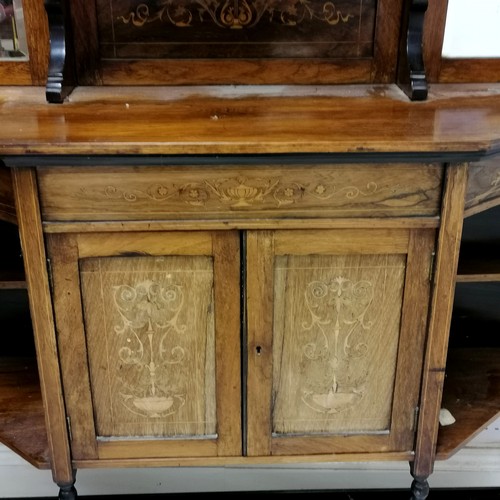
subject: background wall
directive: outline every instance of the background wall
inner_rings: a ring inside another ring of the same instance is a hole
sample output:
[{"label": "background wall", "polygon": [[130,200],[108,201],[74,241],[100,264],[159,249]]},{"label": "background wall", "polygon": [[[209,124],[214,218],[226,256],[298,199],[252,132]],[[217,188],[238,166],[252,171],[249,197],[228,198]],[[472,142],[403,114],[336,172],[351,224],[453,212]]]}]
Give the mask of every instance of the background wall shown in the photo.
[{"label": "background wall", "polygon": [[473,57],[500,57],[500,0],[448,0],[448,11],[443,50],[443,56],[452,58]]}]

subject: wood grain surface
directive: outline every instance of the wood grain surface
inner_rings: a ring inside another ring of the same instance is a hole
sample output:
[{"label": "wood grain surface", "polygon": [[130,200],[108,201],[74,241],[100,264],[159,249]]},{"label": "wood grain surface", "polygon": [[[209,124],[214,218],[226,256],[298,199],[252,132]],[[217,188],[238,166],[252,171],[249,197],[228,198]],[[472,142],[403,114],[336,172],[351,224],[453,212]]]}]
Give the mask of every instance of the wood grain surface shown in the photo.
[{"label": "wood grain surface", "polygon": [[479,153],[494,152],[500,150],[500,85],[433,85],[427,102],[412,104],[396,86],[361,86],[201,87],[116,87],[79,87],[63,105],[55,106],[46,103],[43,89],[10,87],[2,91],[0,99],[0,122],[10,124],[0,140],[0,155],[81,154],[167,155],[172,154],[323,153],[416,153],[458,153]]},{"label": "wood grain surface", "polygon": [[353,169],[349,164],[331,165],[265,165],[244,166],[235,164],[224,167],[211,167],[195,166],[134,169],[129,167],[116,168],[94,167],[90,169],[63,167],[39,169],[39,176],[43,218],[48,221],[124,220],[193,219],[217,220],[222,217],[239,219],[251,217],[281,219],[294,219],[298,217],[331,218],[430,216],[437,215],[440,202],[443,167],[438,164],[422,164],[418,169],[412,164],[360,164]]}]

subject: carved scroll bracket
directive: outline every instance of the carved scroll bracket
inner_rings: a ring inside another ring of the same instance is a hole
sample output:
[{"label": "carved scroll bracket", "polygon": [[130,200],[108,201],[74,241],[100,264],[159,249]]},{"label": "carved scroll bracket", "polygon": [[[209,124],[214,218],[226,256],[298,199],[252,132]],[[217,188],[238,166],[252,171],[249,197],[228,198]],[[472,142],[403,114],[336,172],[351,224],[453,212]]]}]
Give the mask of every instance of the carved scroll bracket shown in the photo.
[{"label": "carved scroll bracket", "polygon": [[398,72],[398,84],[411,100],[421,101],[426,99],[428,94],[428,87],[423,57],[423,34],[425,14],[428,6],[428,0],[407,0],[408,5],[403,22],[403,35],[400,47],[400,56]]},{"label": "carved scroll bracket", "polygon": [[50,57],[47,82],[46,87],[46,98],[49,103],[62,103],[74,88],[74,78],[71,64],[69,60],[69,42],[67,14],[64,0],[45,0],[45,8],[48,16],[50,40]]}]

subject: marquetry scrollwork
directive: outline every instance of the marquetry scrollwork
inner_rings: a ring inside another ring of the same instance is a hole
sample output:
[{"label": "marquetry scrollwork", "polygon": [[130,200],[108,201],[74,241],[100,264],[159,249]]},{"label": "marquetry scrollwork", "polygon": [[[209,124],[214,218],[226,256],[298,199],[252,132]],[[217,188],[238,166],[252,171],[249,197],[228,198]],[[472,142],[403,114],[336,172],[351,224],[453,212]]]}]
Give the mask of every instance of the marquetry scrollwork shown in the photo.
[{"label": "marquetry scrollwork", "polygon": [[[367,354],[368,344],[358,339],[360,331],[366,333],[372,328],[373,322],[366,319],[367,312],[374,298],[373,283],[367,280],[353,281],[342,276],[337,276],[328,280],[314,281],[308,284],[304,293],[305,303],[311,320],[302,324],[303,336],[308,342],[302,346],[302,358],[300,364],[300,371],[303,376],[302,401],[314,411],[329,414],[333,414],[348,409],[357,403],[364,395],[364,383],[367,376],[367,371],[359,373],[353,378],[349,372],[349,362],[354,358],[362,358]],[[353,340],[356,331],[357,340]]]},{"label": "marquetry scrollwork", "polygon": [[[310,183],[284,181],[278,178],[251,178],[238,176],[236,177],[187,183],[182,185],[170,184],[153,184],[143,189],[123,189],[117,186],[109,185],[104,188],[104,196],[109,199],[122,199],[131,203],[141,200],[149,200],[157,202],[164,202],[168,200],[194,206],[204,207],[209,202],[214,201],[236,208],[250,207],[260,203],[267,203],[279,207],[295,204],[306,197],[321,200],[329,200],[335,198],[343,198],[351,200],[361,197],[366,197],[382,191],[375,182],[369,182],[360,186],[351,185],[339,186],[326,179]],[[84,188],[82,195],[88,191]]]},{"label": "marquetry scrollwork", "polygon": [[287,26],[295,26],[307,21],[318,20],[333,26],[343,23],[347,23],[356,16],[342,11],[331,1],[325,1],[315,2],[307,0],[166,0],[153,7],[146,3],[142,3],[133,10],[118,17],[124,23],[133,25],[140,28],[150,23],[158,22],[170,24],[180,28],[191,27],[195,19],[199,21],[212,23],[221,28],[237,29],[252,28],[261,22],[276,23]]},{"label": "marquetry scrollwork", "polygon": [[469,169],[469,176],[465,207],[465,216],[467,217],[488,209],[492,208],[500,204],[500,163],[488,159],[476,164],[471,165]]},{"label": "marquetry scrollwork", "polygon": [[[174,413],[185,404],[186,391],[182,380],[175,376],[176,370],[168,369],[173,365],[182,365],[187,355],[185,349],[169,339],[173,334],[184,335],[187,326],[179,324],[178,318],[184,304],[184,293],[181,286],[147,280],[131,286],[127,285],[115,286],[113,300],[116,316],[120,321],[115,324],[114,331],[122,340],[117,355],[120,362],[118,380],[121,386],[120,395],[122,404],[132,413],[152,418],[160,418]],[[123,369],[124,365],[134,369]]]}]

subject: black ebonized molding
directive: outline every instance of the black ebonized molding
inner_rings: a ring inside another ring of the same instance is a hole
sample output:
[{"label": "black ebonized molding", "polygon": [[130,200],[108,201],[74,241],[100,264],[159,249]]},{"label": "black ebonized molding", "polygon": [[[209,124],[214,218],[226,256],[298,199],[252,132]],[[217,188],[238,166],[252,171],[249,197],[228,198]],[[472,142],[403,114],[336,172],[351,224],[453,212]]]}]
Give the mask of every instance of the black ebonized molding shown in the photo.
[{"label": "black ebonized molding", "polygon": [[69,56],[69,43],[68,24],[66,18],[66,6],[64,0],[45,0],[45,8],[47,13],[49,24],[50,46],[50,56],[47,83],[46,86],[46,98],[49,103],[62,103],[64,100],[74,88],[73,77],[73,73]]},{"label": "black ebonized molding", "polygon": [[0,157],[0,161],[7,167],[67,167],[140,166],[182,166],[189,165],[206,166],[229,165],[278,165],[282,164],[293,165],[315,165],[338,163],[352,164],[397,162],[414,163],[430,162],[449,163],[474,162],[500,152],[491,150],[433,152],[363,153],[330,153],[251,154],[239,155],[235,154],[217,155],[41,155],[37,154],[11,155]]},{"label": "black ebonized molding", "polygon": [[423,34],[425,15],[428,5],[428,0],[407,0],[408,6],[402,23],[403,29],[403,36],[401,41],[398,74],[398,84],[411,100],[418,101],[426,100],[428,95],[428,86],[423,57]]}]

